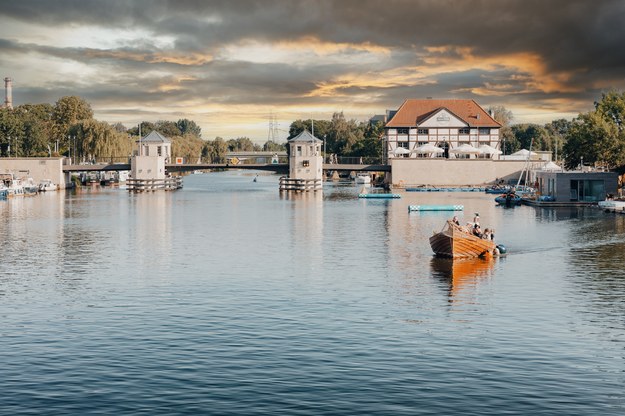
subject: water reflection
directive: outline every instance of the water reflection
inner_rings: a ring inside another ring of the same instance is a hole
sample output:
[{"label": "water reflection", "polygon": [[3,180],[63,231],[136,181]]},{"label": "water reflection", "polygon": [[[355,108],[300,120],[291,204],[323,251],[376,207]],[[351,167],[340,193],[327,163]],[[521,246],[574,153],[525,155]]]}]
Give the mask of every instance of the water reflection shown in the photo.
[{"label": "water reflection", "polygon": [[579,300],[576,306],[581,309],[583,313],[591,315],[594,322],[601,322],[608,327],[625,328],[625,300],[621,294],[625,292],[625,258],[622,254],[625,250],[625,219],[620,216],[612,218],[596,212],[589,212],[595,215],[594,219],[590,218],[571,229],[572,240],[576,242],[569,247],[568,258],[571,282],[575,285],[575,293]]},{"label": "water reflection", "polygon": [[448,284],[448,295],[451,301],[474,298],[476,290],[483,280],[491,278],[493,274],[495,259],[464,259],[458,260],[434,257],[430,263],[432,276]]}]

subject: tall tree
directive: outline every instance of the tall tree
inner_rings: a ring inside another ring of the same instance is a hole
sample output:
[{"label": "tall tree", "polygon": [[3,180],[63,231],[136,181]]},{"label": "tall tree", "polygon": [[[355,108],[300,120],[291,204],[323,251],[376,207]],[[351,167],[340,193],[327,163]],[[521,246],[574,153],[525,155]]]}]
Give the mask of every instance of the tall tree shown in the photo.
[{"label": "tall tree", "polygon": [[80,121],[85,120],[91,120],[93,117],[93,111],[89,103],[80,97],[74,96],[66,96],[61,98],[55,103],[52,114],[52,120],[54,124],[53,129],[54,139],[60,141],[58,142],[68,150],[70,141],[68,135],[70,127]]},{"label": "tall tree", "polygon": [[225,163],[226,159],[226,155],[228,151],[228,146],[226,142],[220,137],[216,137],[215,140],[206,142],[203,148],[202,152],[202,156],[208,159],[212,163]]},{"label": "tall tree", "polygon": [[0,108],[0,147],[3,155],[10,156],[21,156],[22,154],[21,150],[23,137],[23,129],[24,129],[22,120],[14,110],[7,108]]},{"label": "tall tree", "polygon": [[187,119],[180,119],[175,123],[181,134],[192,134],[201,139],[201,129],[194,121]]}]

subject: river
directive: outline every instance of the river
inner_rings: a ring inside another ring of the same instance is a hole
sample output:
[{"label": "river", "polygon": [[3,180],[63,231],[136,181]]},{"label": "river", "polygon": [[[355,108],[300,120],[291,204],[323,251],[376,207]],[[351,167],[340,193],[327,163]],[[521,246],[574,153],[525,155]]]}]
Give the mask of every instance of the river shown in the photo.
[{"label": "river", "polygon": [[[590,208],[543,209],[523,206],[510,209],[496,206],[491,195],[475,192],[424,193],[408,192],[393,200],[357,199],[358,189],[354,184],[326,183],[322,194],[280,195],[277,176],[238,171],[187,176],[182,191],[132,195],[120,189],[96,188],[0,201],[0,318],[0,414],[38,414],[395,415],[445,414],[620,415],[625,414],[625,217]],[[464,204],[461,221],[468,221],[479,211],[483,226],[494,228],[497,242],[506,245],[509,255],[492,261],[451,262],[433,258],[427,239],[453,214],[448,212],[408,212],[408,204]]]}]

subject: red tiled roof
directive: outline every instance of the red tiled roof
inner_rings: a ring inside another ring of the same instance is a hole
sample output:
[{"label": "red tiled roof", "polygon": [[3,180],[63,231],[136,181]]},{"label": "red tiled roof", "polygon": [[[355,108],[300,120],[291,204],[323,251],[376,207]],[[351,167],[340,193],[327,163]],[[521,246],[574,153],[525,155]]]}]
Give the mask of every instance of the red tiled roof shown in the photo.
[{"label": "red tiled roof", "polygon": [[407,99],[401,106],[385,127],[415,127],[427,119],[439,110],[444,108],[449,111],[472,127],[501,127],[501,124],[496,121],[473,100],[443,100],[427,99],[423,100],[413,99]]}]

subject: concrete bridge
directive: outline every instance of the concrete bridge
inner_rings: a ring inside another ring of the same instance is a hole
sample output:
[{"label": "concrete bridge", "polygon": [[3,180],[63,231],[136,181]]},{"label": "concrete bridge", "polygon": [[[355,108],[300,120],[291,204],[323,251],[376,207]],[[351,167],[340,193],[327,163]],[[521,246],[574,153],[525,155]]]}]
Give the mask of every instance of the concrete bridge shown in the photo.
[{"label": "concrete bridge", "polygon": [[[236,164],[226,163],[212,163],[208,164],[198,163],[192,163],[188,164],[166,164],[166,169],[168,173],[181,172],[191,172],[197,170],[228,169],[258,170],[269,171],[273,171],[279,173],[288,173],[289,167],[288,163],[268,163],[264,164],[252,163],[240,163]],[[76,172],[126,171],[130,169],[130,164],[124,163],[108,163],[110,164],[70,165],[63,165],[62,169],[63,173]],[[390,172],[390,165],[376,164],[339,164],[323,164],[323,170],[327,171],[352,172],[350,171],[385,172]]]}]

